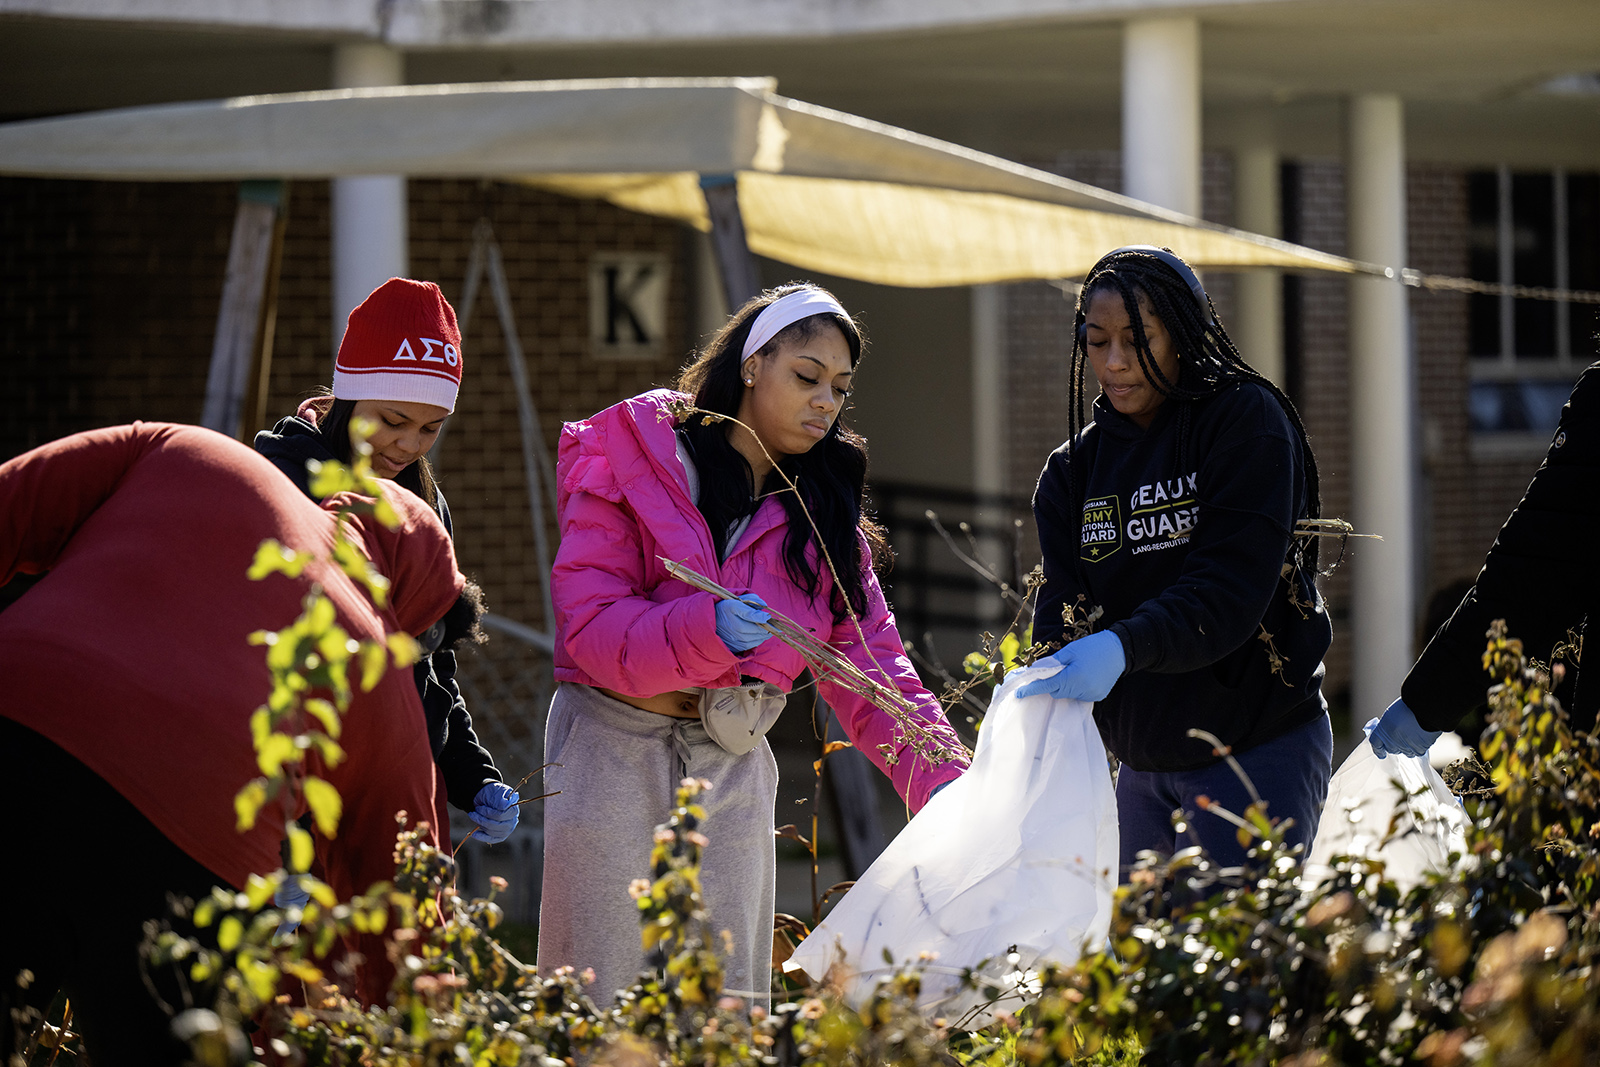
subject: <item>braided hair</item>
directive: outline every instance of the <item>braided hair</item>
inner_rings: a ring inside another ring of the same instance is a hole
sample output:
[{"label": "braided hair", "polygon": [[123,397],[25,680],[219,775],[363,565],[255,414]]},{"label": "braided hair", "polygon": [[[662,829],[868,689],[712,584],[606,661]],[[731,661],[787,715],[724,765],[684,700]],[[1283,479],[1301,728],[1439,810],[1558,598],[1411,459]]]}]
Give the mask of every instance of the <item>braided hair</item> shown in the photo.
[{"label": "braided hair", "polygon": [[[1307,480],[1306,509],[1296,519],[1321,517],[1320,476],[1305,428],[1296,408],[1283,391],[1243,360],[1191,268],[1168,249],[1132,246],[1113,250],[1098,261],[1085,278],[1075,309],[1069,403],[1069,441],[1075,443],[1085,425],[1086,314],[1092,298],[1103,292],[1119,293],[1134,333],[1134,345],[1140,368],[1157,393],[1177,403],[1177,432],[1179,465],[1187,470],[1192,433],[1193,401],[1213,396],[1234,383],[1253,382],[1270,392],[1287,416],[1297,436]],[[1170,381],[1160,368],[1151,351],[1142,316],[1141,301],[1163,324],[1179,357],[1177,381]],[[1287,561],[1315,576],[1317,564],[1317,538],[1292,536]]]}]

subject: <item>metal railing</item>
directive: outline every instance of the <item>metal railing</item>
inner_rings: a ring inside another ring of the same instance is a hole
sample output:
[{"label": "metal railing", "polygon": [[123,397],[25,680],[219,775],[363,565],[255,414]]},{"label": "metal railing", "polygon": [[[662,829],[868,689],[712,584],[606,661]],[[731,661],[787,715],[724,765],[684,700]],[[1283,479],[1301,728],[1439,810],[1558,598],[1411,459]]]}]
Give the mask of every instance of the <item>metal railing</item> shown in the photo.
[{"label": "metal railing", "polygon": [[960,553],[975,558],[997,578],[1016,589],[1039,558],[1030,501],[1022,496],[983,493],[904,483],[879,483],[869,486],[870,505],[887,528],[897,559],[884,579],[885,594],[893,608],[903,637],[921,645],[929,633],[966,643],[960,655],[977,647],[977,635],[1011,620],[995,585],[962,559]]},{"label": "metal railing", "polygon": [[[505,617],[488,614],[480,622],[493,638],[483,646],[465,646],[457,651],[457,681],[466,700],[479,741],[490,751],[508,783],[514,784],[543,764],[545,724],[554,687],[551,637]],[[488,845],[475,837],[467,838],[456,857],[459,866],[458,887],[468,898],[488,895],[490,876],[505,877],[509,888],[496,897],[509,921],[537,923],[543,847],[543,803],[536,801],[522,806],[518,829],[501,845]],[[451,808],[451,833],[456,842],[466,838],[475,825],[461,812]],[[535,773],[520,790],[523,797],[538,796],[542,791],[542,774]]]}]

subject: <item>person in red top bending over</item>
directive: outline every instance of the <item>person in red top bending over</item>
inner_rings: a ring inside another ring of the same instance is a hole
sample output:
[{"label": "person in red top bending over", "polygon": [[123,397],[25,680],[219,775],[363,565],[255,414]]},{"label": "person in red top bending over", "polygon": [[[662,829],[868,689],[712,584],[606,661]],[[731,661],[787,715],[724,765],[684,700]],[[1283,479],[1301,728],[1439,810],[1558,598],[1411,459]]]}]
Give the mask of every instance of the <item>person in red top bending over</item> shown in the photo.
[{"label": "person in red top bending over", "polygon": [[[8,681],[0,706],[0,797],[9,813],[0,836],[8,876],[0,879],[0,913],[8,918],[0,959],[0,1055],[10,1060],[13,1006],[43,1007],[60,988],[74,1004],[74,1022],[97,1065],[181,1062],[186,1052],[173,1043],[166,1014],[146,988],[138,953],[144,922],[166,915],[169,895],[196,897],[278,869],[285,828],[282,806],[269,803],[250,832],[236,831],[233,797],[258,771],[248,721],[272,689],[262,649],[247,640],[253,631],[285,627],[297,617],[309,586],[319,583],[352,638],[382,640],[390,631],[421,635],[454,611],[464,585],[447,532],[423,500],[387,481],[382,491],[403,520],[396,530],[358,514],[350,519],[351,537],[392,585],[387,607],[379,608],[336,565],[313,563],[299,578],[246,576],[258,547],[267,537],[326,558],[340,497],[316,505],[266,459],[240,443],[199,427],[137,423],[69,436],[0,465],[0,585],[19,575],[47,573],[0,614],[0,672]],[[338,767],[311,767],[343,796],[338,838],[319,842],[319,862],[329,884],[343,899],[391,876],[396,811],[425,820],[433,810],[435,774],[423,709],[410,671],[389,670],[370,692],[355,691],[339,741],[348,756]],[[25,989],[16,982],[24,968],[33,974]]]}]

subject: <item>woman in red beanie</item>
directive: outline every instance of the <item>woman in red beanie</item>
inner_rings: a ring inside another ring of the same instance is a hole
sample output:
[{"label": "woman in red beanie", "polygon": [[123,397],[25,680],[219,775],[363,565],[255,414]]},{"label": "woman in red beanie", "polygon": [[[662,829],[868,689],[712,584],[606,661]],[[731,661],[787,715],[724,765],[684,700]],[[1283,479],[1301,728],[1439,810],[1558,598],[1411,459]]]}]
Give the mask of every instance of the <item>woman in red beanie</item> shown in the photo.
[{"label": "woman in red beanie", "polygon": [[[351,420],[366,419],[378,427],[371,439],[373,473],[409,489],[426,501],[453,535],[449,509],[426,459],[458,397],[463,365],[461,338],[454,312],[435,283],[391,277],[351,313],[337,356],[331,393],[304,401],[296,413],[257,435],[253,445],[310,496],[307,461],[352,461]],[[437,650],[415,666],[416,684],[426,712],[430,741],[450,802],[478,824],[477,836],[492,844],[503,841],[518,824],[518,794],[505,784],[489,753],[480,745],[455,677],[455,653]],[[423,637],[424,648],[438,643],[434,634]]]}]

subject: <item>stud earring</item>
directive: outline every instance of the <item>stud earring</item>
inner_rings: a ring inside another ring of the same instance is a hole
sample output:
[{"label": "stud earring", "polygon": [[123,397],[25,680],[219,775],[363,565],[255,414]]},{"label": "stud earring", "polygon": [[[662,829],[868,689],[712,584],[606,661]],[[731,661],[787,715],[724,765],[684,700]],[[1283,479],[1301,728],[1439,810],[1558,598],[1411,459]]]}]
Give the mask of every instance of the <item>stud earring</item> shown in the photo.
[{"label": "stud earring", "polygon": [[744,378],[744,384],[748,387],[753,387],[753,378]]}]

